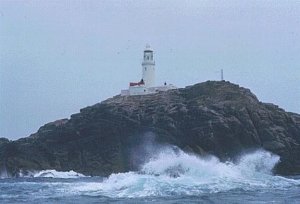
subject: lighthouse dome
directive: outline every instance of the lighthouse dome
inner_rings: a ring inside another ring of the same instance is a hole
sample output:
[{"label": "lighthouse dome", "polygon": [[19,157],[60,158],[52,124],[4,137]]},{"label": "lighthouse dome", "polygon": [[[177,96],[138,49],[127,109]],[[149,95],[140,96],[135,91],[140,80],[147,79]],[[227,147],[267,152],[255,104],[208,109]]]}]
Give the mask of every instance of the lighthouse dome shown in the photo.
[{"label": "lighthouse dome", "polygon": [[148,51],[153,52],[153,50],[149,44],[147,44],[145,50],[143,51],[147,52]]}]

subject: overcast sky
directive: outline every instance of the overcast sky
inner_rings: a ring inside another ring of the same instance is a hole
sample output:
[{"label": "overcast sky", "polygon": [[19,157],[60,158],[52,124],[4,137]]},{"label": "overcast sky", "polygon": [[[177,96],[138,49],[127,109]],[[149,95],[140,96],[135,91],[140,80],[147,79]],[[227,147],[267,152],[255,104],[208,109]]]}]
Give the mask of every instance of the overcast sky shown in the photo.
[{"label": "overcast sky", "polygon": [[160,1],[127,1],[123,0],[95,1],[29,1],[0,0],[0,136],[14,139],[30,135],[45,123],[69,116],[85,106],[92,105],[115,95],[128,86],[128,81],[140,81],[142,53],[147,42],[155,49],[157,84],[161,84],[165,81],[181,87],[209,80],[220,80],[219,69],[224,69],[225,79],[251,89],[261,101],[274,103],[288,111],[300,113],[300,1],[211,1],[188,1],[178,0]]}]

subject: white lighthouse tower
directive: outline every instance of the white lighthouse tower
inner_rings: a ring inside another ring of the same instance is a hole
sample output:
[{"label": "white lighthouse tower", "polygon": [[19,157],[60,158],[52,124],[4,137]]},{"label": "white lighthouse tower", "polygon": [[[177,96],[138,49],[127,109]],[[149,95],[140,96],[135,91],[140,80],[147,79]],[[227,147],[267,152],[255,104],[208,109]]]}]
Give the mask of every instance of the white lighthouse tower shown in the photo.
[{"label": "white lighthouse tower", "polygon": [[145,48],[144,53],[142,65],[142,78],[147,88],[156,86],[155,85],[155,62],[153,56],[153,51],[148,44],[147,46],[146,44],[146,50]]},{"label": "white lighthouse tower", "polygon": [[162,91],[166,91],[171,89],[175,89],[178,88],[171,84],[167,84],[166,81],[163,85],[159,86],[155,86],[155,63],[153,54],[153,50],[151,49],[149,45],[146,45],[144,52],[142,64],[142,77],[140,81],[138,82],[130,82],[129,85],[129,89],[125,90],[121,90],[121,95],[123,96],[140,95],[144,95],[153,94]]}]

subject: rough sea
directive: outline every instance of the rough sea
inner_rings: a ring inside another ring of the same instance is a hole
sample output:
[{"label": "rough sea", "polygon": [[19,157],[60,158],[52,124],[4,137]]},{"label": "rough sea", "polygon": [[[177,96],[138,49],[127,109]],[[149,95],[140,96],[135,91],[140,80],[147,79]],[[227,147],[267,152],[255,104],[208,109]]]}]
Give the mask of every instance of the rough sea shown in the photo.
[{"label": "rough sea", "polygon": [[152,156],[141,166],[140,171],[123,173],[113,174],[106,178],[98,177],[90,177],[79,174],[73,171],[67,172],[58,172],[54,170],[47,170],[39,172],[32,172],[32,175],[18,178],[7,178],[4,171],[1,173],[0,186],[0,203],[113,203],[224,203],[284,203],[293,204],[300,203],[300,177],[285,177],[273,175],[272,170],[276,164],[280,159],[278,156],[262,150],[258,150],[247,154],[241,155],[236,161],[221,162],[214,156],[200,157],[186,153],[180,150],[167,147]]}]

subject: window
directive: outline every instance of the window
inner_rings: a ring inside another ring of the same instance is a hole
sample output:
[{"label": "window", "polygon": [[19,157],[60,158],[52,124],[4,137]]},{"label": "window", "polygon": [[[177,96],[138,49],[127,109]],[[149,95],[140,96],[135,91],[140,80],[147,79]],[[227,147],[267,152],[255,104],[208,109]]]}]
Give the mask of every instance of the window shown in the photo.
[{"label": "window", "polygon": [[145,67],[145,71],[147,71],[147,67]]},{"label": "window", "polygon": [[147,56],[148,61],[149,60],[149,56]]}]

